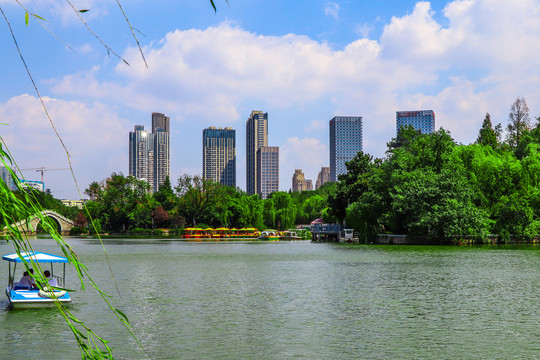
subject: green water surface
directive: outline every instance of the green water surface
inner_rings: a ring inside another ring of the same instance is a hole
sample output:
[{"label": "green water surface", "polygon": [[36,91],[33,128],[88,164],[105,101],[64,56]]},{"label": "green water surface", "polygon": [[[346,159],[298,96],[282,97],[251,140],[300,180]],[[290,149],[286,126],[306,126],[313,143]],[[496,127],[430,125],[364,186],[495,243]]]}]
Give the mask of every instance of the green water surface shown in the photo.
[{"label": "green water surface", "polygon": [[[195,242],[152,239],[133,239],[105,240],[108,256],[121,296],[117,292],[99,243],[91,239],[67,238],[100,286],[114,297],[110,300],[127,315],[146,352],[142,351],[93,290],[72,292],[74,314],[99,334],[109,340],[116,359],[468,359],[540,359],[540,249],[536,247],[453,247],[373,246],[314,243],[307,241],[285,242]],[[1,294],[0,329],[0,359],[78,359],[80,355],[72,335],[61,316],[53,309],[29,310],[8,310],[6,294]],[[50,239],[37,239],[32,242],[37,251],[60,253]],[[79,290],[73,269],[69,269],[67,283]],[[7,265],[4,261],[0,275],[0,284],[7,284]],[[2,254],[14,252],[10,244],[2,243],[0,247]]]}]

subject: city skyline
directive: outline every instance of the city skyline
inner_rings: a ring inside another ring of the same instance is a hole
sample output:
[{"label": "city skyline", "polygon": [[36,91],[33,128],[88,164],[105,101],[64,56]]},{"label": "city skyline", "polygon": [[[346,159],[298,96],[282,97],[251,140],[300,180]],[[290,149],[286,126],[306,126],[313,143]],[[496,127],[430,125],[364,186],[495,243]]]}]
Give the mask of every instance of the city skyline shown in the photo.
[{"label": "city skyline", "polygon": [[[131,2],[122,5],[133,26],[146,35],[139,38],[146,65],[115,3],[98,0],[89,3],[89,12],[79,13],[112,50],[127,62],[117,58],[89,33],[69,6],[48,0],[28,4],[30,11],[45,18],[53,31],[65,44],[55,39],[30,16],[28,27],[20,18],[22,9],[17,3],[5,2],[3,9],[61,140],[62,144],[44,112],[8,31],[0,32],[5,44],[2,62],[6,70],[0,92],[0,123],[0,134],[21,168],[66,168],[71,163],[82,192],[93,181],[103,180],[114,172],[128,174],[126,134],[156,109],[171,117],[170,137],[179,140],[170,144],[172,184],[183,174],[201,175],[200,131],[210,126],[237,128],[238,140],[245,137],[244,121],[253,109],[265,110],[271,119],[270,144],[280,147],[280,188],[287,191],[294,169],[301,167],[307,178],[315,179],[321,167],[329,166],[328,120],[337,115],[363,115],[364,151],[376,157],[384,157],[387,142],[396,134],[396,110],[433,109],[437,115],[436,128],[446,128],[458,143],[474,143],[486,113],[490,113],[492,122],[506,128],[510,107],[517,96],[526,98],[532,120],[540,114],[540,78],[535,60],[540,50],[540,0],[407,1],[367,2],[323,1],[224,2],[216,2],[217,14],[208,2],[170,3],[166,12],[151,3]],[[80,197],[68,172],[48,172],[45,177],[46,186],[58,198]],[[245,190],[246,168],[238,165],[236,185]],[[237,141],[237,162],[244,165],[246,151],[244,141]],[[38,180],[32,172],[23,174],[29,180]]]}]

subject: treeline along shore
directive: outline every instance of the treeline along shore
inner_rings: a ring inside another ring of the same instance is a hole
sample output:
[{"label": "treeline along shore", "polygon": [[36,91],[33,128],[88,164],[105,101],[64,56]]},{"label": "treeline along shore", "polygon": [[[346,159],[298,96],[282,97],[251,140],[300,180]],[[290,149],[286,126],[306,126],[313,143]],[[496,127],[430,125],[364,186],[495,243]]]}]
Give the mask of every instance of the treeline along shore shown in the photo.
[{"label": "treeline along shore", "polygon": [[63,208],[46,194],[39,195],[45,209],[57,206],[57,211],[73,219],[77,226],[72,232],[143,233],[159,232],[165,228],[169,234],[180,234],[185,227],[269,228],[283,230],[321,218],[327,223],[339,223],[354,229],[360,243],[374,243],[378,239],[400,239],[389,235],[405,235],[410,239],[422,239],[427,243],[448,243],[537,242],[540,233],[540,126],[537,121],[531,125],[524,99],[517,99],[512,107],[504,141],[501,124],[494,127],[487,113],[475,143],[467,145],[458,144],[444,128],[430,134],[422,134],[410,127],[400,129],[398,135],[388,143],[385,158],[376,158],[361,152],[347,164],[347,173],[340,175],[338,182],[325,184],[315,191],[293,192],[277,191],[264,200],[257,195],[248,195],[240,189],[220,185],[195,176],[182,175],[173,188],[168,177],[157,193],[150,194],[148,184],[133,177],[115,173],[105,180],[91,183],[85,192],[91,199],[86,204],[88,212]]}]

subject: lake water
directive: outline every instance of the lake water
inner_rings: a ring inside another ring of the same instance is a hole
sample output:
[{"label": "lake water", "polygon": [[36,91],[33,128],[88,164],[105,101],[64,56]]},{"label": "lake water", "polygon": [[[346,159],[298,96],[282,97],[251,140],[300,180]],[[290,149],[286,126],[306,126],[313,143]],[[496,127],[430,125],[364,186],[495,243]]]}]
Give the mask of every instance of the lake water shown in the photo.
[{"label": "lake water", "polygon": [[[67,242],[72,245],[99,285],[114,297],[110,300],[129,317],[135,333],[147,352],[142,351],[93,290],[73,292],[72,312],[109,341],[116,359],[391,359],[531,359],[540,357],[540,247],[454,247],[372,246],[299,242],[187,242],[183,241],[126,239],[104,241],[121,296],[117,294],[100,245],[94,240],[68,238]],[[5,294],[1,294],[0,329],[0,359],[78,359],[80,355],[72,334],[55,309],[26,310],[4,310],[7,304]],[[51,239],[37,239],[32,242],[37,251],[60,253]],[[74,271],[69,268],[67,284],[78,289]],[[5,261],[0,275],[0,284],[7,284],[7,265]],[[14,252],[10,244],[2,243],[0,249],[4,254]]]}]

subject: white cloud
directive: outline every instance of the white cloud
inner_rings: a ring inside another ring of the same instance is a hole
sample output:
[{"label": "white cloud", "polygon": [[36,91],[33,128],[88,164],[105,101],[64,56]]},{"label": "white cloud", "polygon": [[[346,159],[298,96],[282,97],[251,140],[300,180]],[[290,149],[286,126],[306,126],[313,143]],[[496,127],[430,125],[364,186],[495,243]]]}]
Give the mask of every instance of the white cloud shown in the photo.
[{"label": "white cloud", "polygon": [[324,11],[326,16],[327,15],[330,16],[337,20],[339,17],[340,5],[337,3],[333,2],[329,2],[326,6]]},{"label": "white cloud", "polygon": [[[70,155],[73,167],[82,191],[91,181],[104,179],[113,172],[126,172],[127,164],[127,153],[129,125],[125,120],[118,117],[113,110],[102,104],[96,103],[91,106],[87,106],[79,102],[72,102],[44,97],[44,102],[58,132]],[[1,126],[1,133],[20,168],[69,168],[67,156],[44,111],[38,98],[28,95],[21,95],[10,99],[4,103],[0,103],[0,118],[8,126]],[[69,171],[50,173],[45,174],[46,187],[51,185],[52,179],[62,177],[70,180],[59,183],[72,184],[63,188],[52,186],[52,190],[57,197],[72,196],[75,192]],[[38,175],[31,172],[24,175],[31,180],[37,180]]]}]

